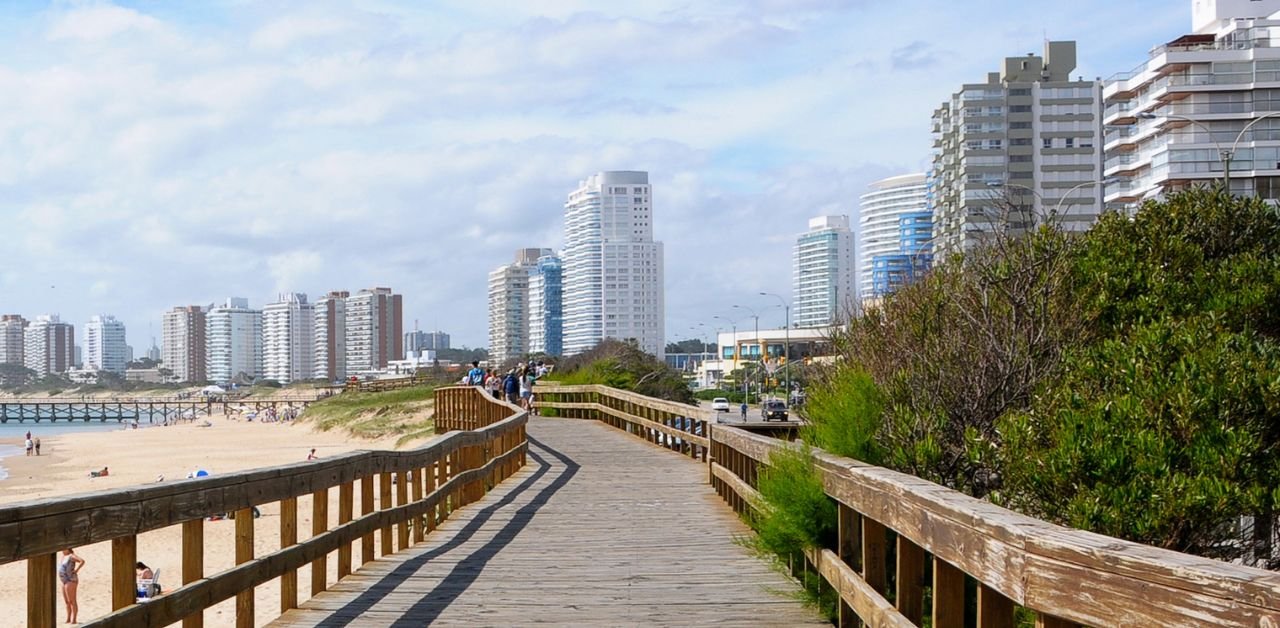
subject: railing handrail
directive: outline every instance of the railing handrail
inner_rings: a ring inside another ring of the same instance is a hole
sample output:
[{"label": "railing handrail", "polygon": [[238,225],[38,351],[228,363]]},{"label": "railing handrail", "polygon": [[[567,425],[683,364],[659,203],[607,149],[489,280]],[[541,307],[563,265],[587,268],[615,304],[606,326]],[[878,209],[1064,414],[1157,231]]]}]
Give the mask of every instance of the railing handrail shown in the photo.
[{"label": "railing handrail", "polygon": [[[846,539],[847,524],[856,517],[878,530],[894,530],[899,536],[899,551],[914,551],[922,562],[925,551],[935,557],[935,570],[959,569],[980,581],[979,600],[989,597],[993,607],[1012,616],[1012,604],[1019,604],[1052,619],[1044,625],[1112,625],[1121,617],[1136,625],[1202,625],[1257,626],[1280,620],[1280,573],[1229,563],[1073,529],[1030,517],[908,474],[815,450],[812,455],[828,494],[841,508],[841,539]],[[758,469],[768,464],[772,452],[795,445],[729,425],[716,424],[706,430],[712,454],[707,460],[714,485],[740,511],[752,509],[760,503],[755,487]],[[838,554],[828,549],[806,552],[821,574],[839,590],[845,602],[895,626],[906,620],[883,595],[883,563],[877,577],[853,571],[845,559],[843,540]],[[623,402],[630,405],[630,414],[646,412],[641,408],[698,410],[692,406],[657,400],[603,386],[540,386],[535,391],[564,397],[546,406],[604,410]],[[651,429],[669,436],[668,430],[633,421],[626,429],[652,441]],[[617,423],[617,413],[606,411],[594,417]],[[952,581],[950,591],[963,596],[963,583]],[[878,558],[884,558],[882,538]],[[590,395],[575,402],[574,395]]]},{"label": "railing handrail", "polygon": [[[28,599],[39,598],[40,608],[28,607],[30,624],[52,626],[53,555],[63,548],[112,541],[112,593],[115,612],[99,620],[106,625],[133,625],[172,622],[233,595],[250,595],[253,587],[307,563],[319,561],[343,544],[365,536],[371,548],[373,530],[383,529],[384,554],[391,524],[397,525],[402,549],[408,540],[411,519],[424,517],[429,509],[460,506],[483,496],[486,482],[496,484],[523,465],[528,412],[469,387],[437,387],[436,424],[438,433],[448,432],[419,447],[407,450],[360,450],[322,459],[234,472],[221,475],[21,502],[0,506],[0,564],[28,559]],[[292,543],[269,555],[242,561],[231,569],[194,580],[145,605],[133,604],[132,556],[138,534],[184,523],[184,557],[187,525],[218,513],[241,512],[250,523],[249,508],[277,501],[292,503],[304,496],[326,497],[337,486],[347,519],[306,541]],[[389,497],[394,476],[403,478],[395,506],[384,500],[381,509],[352,517],[350,504],[353,482],[371,482],[375,474],[382,477],[384,497]],[[413,501],[408,500],[406,483],[415,484]],[[437,467],[440,484],[435,486],[431,468]],[[421,540],[420,520],[412,533]],[[424,497],[421,482],[425,479],[429,491]],[[120,541],[123,554],[115,552]]]}]

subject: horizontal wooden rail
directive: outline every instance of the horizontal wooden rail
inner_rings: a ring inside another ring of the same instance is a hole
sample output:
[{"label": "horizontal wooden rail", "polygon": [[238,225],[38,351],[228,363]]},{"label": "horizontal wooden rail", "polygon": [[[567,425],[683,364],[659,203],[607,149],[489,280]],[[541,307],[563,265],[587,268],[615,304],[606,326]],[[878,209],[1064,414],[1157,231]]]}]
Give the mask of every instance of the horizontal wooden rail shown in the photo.
[{"label": "horizontal wooden rail", "polygon": [[[807,550],[804,558],[841,597],[841,625],[852,625],[855,617],[874,626],[920,626],[923,622],[926,598],[930,600],[933,627],[963,626],[966,605],[977,609],[978,626],[1013,626],[1016,605],[1036,612],[1038,626],[1280,626],[1280,574],[1156,548],[1068,528],[1028,517],[909,475],[816,451],[811,455],[827,493],[838,505],[839,546]],[[603,421],[656,444],[708,439],[708,478],[719,494],[737,511],[747,514],[762,505],[755,486],[772,453],[794,444],[714,422],[714,414],[694,407],[599,386],[568,386],[539,384],[535,388],[535,408],[570,417]],[[678,427],[691,417],[699,420],[701,433],[689,434]],[[932,563],[932,582],[925,582],[926,563]],[[976,581],[976,587],[965,586],[966,577]]]},{"label": "horizontal wooden rail", "polygon": [[[297,606],[297,568],[313,565],[312,594],[325,589],[324,570],[328,554],[337,551],[340,577],[351,573],[351,544],[360,539],[364,563],[373,559],[373,533],[382,531],[384,554],[397,539],[400,550],[417,541],[453,510],[481,498],[486,490],[514,474],[525,462],[527,413],[514,405],[494,400],[475,387],[453,387],[436,389],[436,423],[446,434],[419,448],[405,451],[360,451],[320,460],[217,476],[15,504],[0,509],[0,562],[28,560],[29,626],[53,626],[48,601],[54,600],[54,580],[47,566],[58,549],[112,540],[113,563],[128,564],[113,586],[116,612],[96,621],[109,626],[166,625],[183,619],[184,625],[198,626],[203,609],[237,596],[237,625],[253,625],[253,587],[276,578],[282,578],[282,611]],[[143,605],[133,604],[133,565],[138,533],[183,524],[183,585]],[[236,532],[246,542],[237,545],[237,565],[231,569],[204,577],[202,519],[216,513],[238,512]],[[281,502],[281,550],[261,557],[252,556],[252,507],[275,501]],[[296,539],[297,497],[313,496],[315,536],[300,543]],[[402,485],[395,505],[386,491],[376,511],[372,493],[374,475],[388,488],[395,477]],[[339,524],[328,529],[329,490],[339,486]],[[359,481],[363,505],[360,517],[354,517],[354,486]],[[415,486],[411,501],[406,482]],[[430,490],[419,490],[424,479]],[[388,531],[397,528],[394,540]]]}]

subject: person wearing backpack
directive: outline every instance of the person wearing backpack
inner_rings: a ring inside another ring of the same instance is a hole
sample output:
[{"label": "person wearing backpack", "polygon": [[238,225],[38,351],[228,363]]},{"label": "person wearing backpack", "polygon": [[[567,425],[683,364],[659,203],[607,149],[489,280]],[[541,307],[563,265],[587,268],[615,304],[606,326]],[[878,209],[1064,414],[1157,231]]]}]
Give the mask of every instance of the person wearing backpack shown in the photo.
[{"label": "person wearing backpack", "polygon": [[485,374],[484,370],[479,367],[479,360],[471,362],[472,367],[468,373],[468,383],[472,386],[483,386]]},{"label": "person wearing backpack", "polygon": [[503,389],[506,399],[510,403],[515,404],[519,402],[519,397],[520,385],[519,380],[514,370],[510,370],[506,375],[503,382]]}]

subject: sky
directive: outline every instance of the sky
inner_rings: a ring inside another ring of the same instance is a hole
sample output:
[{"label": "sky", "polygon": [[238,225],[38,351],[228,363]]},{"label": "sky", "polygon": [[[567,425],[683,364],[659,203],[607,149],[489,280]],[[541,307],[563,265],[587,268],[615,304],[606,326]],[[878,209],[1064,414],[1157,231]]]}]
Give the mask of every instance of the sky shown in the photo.
[{"label": "sky", "polygon": [[1190,31],[1190,0],[975,0],[747,0],[533,1],[183,2],[140,0],[132,2],[0,2],[0,313],[57,314],[78,327],[99,312],[122,319],[139,354],[159,335],[161,313],[177,305],[212,303],[240,295],[259,308],[283,292],[305,292],[314,299],[329,291],[389,286],[404,295],[406,328],[443,329],[458,347],[487,345],[487,274],[523,247],[561,247],[563,202],[580,180],[603,169],[650,171],[656,239],[665,242],[667,339],[709,337],[721,318],[742,318],[733,305],[762,309],[760,326],[781,326],[784,311],[761,291],[791,297],[791,245],[813,215],[856,214],[858,197],[874,179],[925,169],[930,160],[930,112],[964,82],[981,82],[1006,57],[1042,51],[1045,39],[1079,41],[1079,76],[1103,78],[1139,65],[1150,48]]}]

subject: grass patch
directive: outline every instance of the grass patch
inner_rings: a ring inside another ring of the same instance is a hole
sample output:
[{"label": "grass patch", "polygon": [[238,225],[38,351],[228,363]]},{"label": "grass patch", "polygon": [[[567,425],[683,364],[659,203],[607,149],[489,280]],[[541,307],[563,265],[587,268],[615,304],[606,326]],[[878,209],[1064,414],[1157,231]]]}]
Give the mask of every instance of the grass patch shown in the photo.
[{"label": "grass patch", "polygon": [[355,437],[370,439],[398,436],[397,447],[413,440],[434,434],[432,415],[434,403],[434,386],[424,386],[391,391],[367,393],[343,393],[311,404],[302,415],[303,420],[310,422],[322,432],[340,428]]}]

